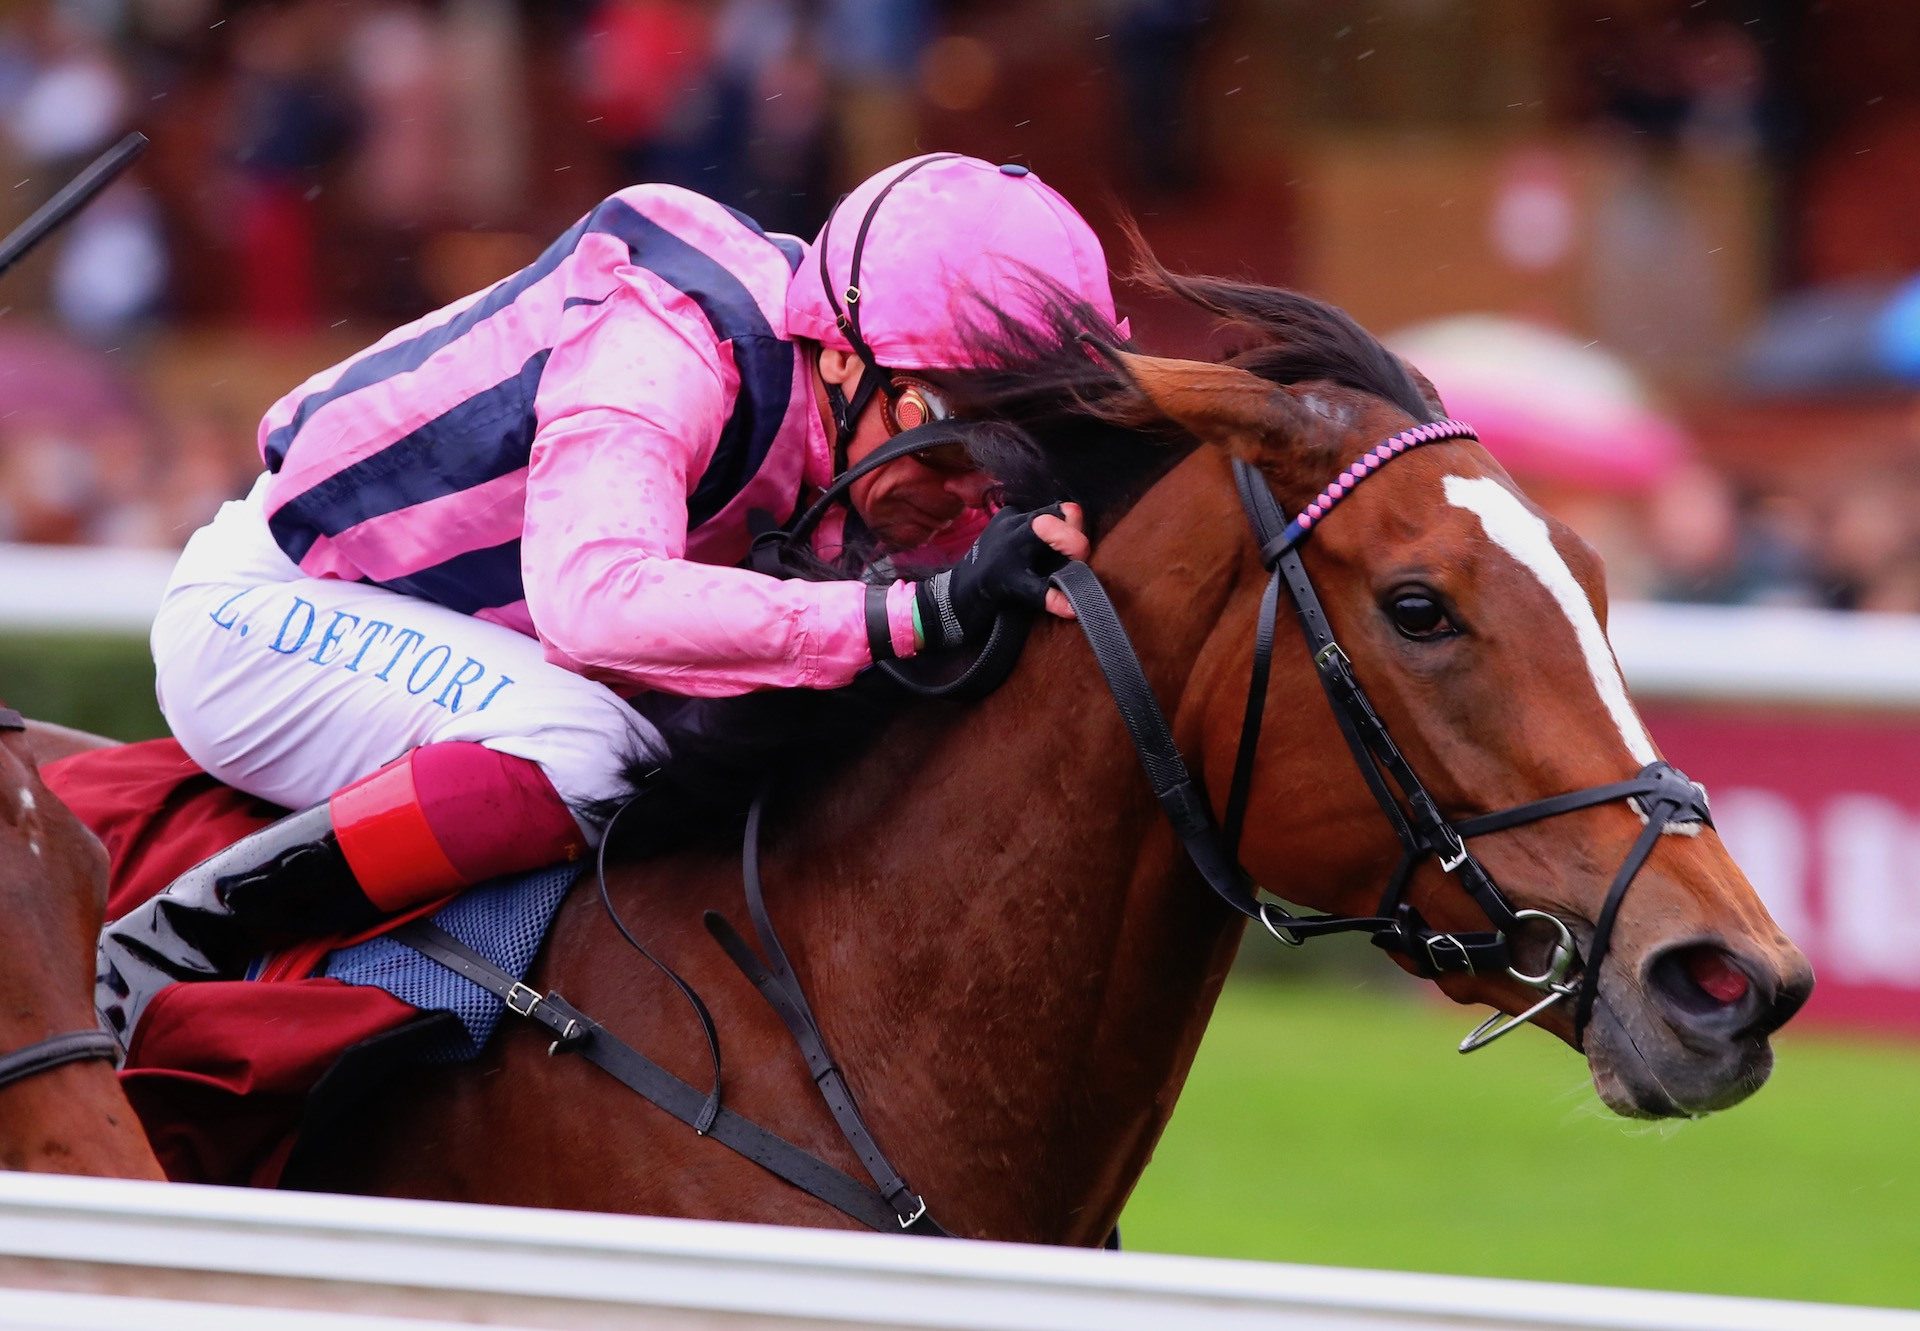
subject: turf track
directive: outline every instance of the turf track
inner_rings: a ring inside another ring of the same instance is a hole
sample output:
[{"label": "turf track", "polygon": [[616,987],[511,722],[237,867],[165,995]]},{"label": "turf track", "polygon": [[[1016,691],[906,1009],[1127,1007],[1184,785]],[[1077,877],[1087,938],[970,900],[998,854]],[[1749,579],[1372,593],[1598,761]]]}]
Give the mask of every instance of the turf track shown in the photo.
[{"label": "turf track", "polygon": [[1781,1041],[1774,1079],[1746,1104],[1701,1122],[1650,1125],[1614,1118],[1599,1105],[1575,1053],[1532,1030],[1465,1058],[1453,1046],[1478,1017],[1461,1008],[1407,998],[1337,980],[1288,984],[1244,976],[1229,986],[1170,1127],[1122,1222],[1127,1247],[1184,1253],[1915,1307],[1920,1297],[1920,1046],[1788,1033]]}]

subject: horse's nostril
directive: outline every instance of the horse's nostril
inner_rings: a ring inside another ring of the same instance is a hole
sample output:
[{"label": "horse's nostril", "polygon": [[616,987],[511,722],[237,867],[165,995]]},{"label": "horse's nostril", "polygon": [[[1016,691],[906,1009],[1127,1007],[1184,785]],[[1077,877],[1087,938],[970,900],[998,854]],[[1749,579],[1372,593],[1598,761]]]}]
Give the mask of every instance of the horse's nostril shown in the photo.
[{"label": "horse's nostril", "polygon": [[1686,948],[1681,960],[1688,977],[1707,995],[1724,1005],[1736,1003],[1747,994],[1750,988],[1748,977],[1724,952],[1712,947]]},{"label": "horse's nostril", "polygon": [[1672,949],[1655,959],[1650,974],[1651,987],[1671,1015],[1687,1025],[1711,1032],[1749,1024],[1753,1016],[1767,1007],[1770,1001],[1749,970],[1725,949],[1708,943]]}]

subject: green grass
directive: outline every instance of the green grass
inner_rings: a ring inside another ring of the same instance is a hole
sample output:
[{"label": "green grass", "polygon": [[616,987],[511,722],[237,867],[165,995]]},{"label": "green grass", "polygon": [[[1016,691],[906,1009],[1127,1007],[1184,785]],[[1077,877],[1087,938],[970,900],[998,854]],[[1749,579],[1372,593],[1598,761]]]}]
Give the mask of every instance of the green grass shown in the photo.
[{"label": "green grass", "polygon": [[144,637],[78,633],[9,633],[0,636],[0,700],[33,718],[55,722],[125,740],[146,738],[166,733],[154,697],[154,675],[148,647]]},{"label": "green grass", "polygon": [[1787,1033],[1772,1081],[1747,1103],[1701,1122],[1651,1125],[1614,1118],[1598,1104],[1577,1054],[1531,1030],[1466,1058],[1453,1051],[1476,1014],[1332,984],[1286,984],[1244,975],[1228,987],[1171,1124],[1122,1221],[1129,1249],[1911,1307],[1919,1306],[1920,1138],[1920,1048]]}]

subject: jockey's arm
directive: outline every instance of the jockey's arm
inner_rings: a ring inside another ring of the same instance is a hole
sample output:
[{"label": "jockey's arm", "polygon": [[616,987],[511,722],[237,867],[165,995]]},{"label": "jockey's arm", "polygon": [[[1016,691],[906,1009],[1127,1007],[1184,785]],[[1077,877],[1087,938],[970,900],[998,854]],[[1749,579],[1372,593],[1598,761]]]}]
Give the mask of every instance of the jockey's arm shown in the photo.
[{"label": "jockey's arm", "polygon": [[[538,426],[527,483],[522,569],[529,613],[549,658],[590,678],[693,696],[725,696],[771,687],[839,687],[873,661],[866,630],[866,588],[858,582],[794,582],[686,560],[687,500],[714,452],[734,398],[734,371],[725,354],[665,310],[653,309],[632,318],[601,308],[587,328],[555,348],[541,383]],[[887,603],[894,650],[904,656],[914,651],[912,587],[902,582],[890,590]],[[646,293],[626,288],[606,303],[628,298],[651,304]]]}]

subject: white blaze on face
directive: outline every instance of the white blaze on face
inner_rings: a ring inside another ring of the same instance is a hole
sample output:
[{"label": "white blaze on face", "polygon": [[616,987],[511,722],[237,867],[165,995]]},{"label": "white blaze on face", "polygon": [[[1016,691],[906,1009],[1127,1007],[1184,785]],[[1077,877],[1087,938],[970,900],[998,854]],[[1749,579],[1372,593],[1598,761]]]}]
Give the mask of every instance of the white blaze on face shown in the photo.
[{"label": "white blaze on face", "polygon": [[1492,478],[1447,476],[1443,481],[1447,501],[1476,515],[1487,537],[1513,557],[1544,585],[1571,625],[1603,705],[1615,721],[1627,749],[1638,766],[1657,760],[1652,741],[1627,695],[1625,685],[1612,652],[1588,598],[1552,542],[1546,522],[1529,511],[1514,494]]}]

